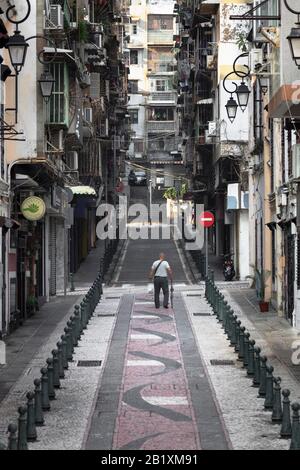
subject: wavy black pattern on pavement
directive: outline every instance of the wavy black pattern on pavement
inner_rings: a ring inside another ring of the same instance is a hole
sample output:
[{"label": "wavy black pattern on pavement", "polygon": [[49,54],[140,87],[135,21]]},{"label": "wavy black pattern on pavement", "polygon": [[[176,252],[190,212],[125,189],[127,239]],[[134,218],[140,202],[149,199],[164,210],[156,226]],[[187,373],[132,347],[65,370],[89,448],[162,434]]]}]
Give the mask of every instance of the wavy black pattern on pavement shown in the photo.
[{"label": "wavy black pattern on pavement", "polygon": [[142,438],[140,438],[136,440],[134,440],[128,443],[124,446],[123,446],[118,450],[139,450],[142,445],[150,439],[152,439],[164,433],[157,433],[155,434],[149,435]]},{"label": "wavy black pattern on pavement", "polygon": [[152,318],[149,318],[149,324],[161,323],[165,322],[169,322],[173,320],[171,316],[162,314],[155,312],[143,311],[143,310],[141,311],[135,311],[134,314],[146,315],[151,317],[154,316],[158,317],[160,319],[158,320]]},{"label": "wavy black pattern on pavement", "polygon": [[156,345],[171,342],[176,340],[176,338],[174,335],[166,334],[168,333],[163,333],[159,331],[156,331],[144,328],[133,328],[132,330],[142,333],[146,334],[150,334],[155,335],[162,338],[162,341],[159,342],[152,345]]},{"label": "wavy black pattern on pavement", "polygon": [[163,371],[152,374],[150,375],[153,376],[167,374],[167,373],[172,372],[182,367],[181,363],[175,360],[159,356],[154,355],[140,351],[130,351],[130,354],[141,358],[158,361],[164,364],[165,368]]},{"label": "wavy black pattern on pavement", "polygon": [[134,387],[125,392],[123,396],[123,402],[132,407],[141,410],[158,414],[164,417],[173,421],[193,421],[190,417],[183,414],[170,409],[148,403],[141,395],[141,390],[146,387],[153,384],[149,383],[140,386]]}]

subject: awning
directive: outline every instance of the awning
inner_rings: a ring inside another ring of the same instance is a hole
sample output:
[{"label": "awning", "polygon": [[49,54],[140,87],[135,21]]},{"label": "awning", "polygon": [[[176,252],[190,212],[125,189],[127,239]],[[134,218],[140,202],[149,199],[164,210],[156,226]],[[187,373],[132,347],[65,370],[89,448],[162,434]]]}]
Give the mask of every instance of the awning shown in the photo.
[{"label": "awning", "polygon": [[89,186],[72,186],[74,187],[69,187],[74,195],[78,195],[95,196],[96,198],[97,194],[95,190],[95,189]]},{"label": "awning", "polygon": [[204,99],[197,101],[197,104],[200,105],[213,104],[213,99],[211,98],[207,98],[209,99]]}]

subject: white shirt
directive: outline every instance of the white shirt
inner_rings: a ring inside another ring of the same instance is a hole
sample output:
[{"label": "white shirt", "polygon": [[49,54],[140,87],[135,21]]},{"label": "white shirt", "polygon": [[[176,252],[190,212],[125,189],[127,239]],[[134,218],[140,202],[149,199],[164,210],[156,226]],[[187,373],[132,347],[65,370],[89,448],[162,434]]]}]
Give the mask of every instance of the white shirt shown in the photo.
[{"label": "white shirt", "polygon": [[169,263],[166,261],[165,261],[158,260],[153,263],[152,268],[155,272],[156,267],[160,264],[160,265],[155,274],[155,276],[166,277],[168,276],[168,274],[167,270],[170,269]]}]

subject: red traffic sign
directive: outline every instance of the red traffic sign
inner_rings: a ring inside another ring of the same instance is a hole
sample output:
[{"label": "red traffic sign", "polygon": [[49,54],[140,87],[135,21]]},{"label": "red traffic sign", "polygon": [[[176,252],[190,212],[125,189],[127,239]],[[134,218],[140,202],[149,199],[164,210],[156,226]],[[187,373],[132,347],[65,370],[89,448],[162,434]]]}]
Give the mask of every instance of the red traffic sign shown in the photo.
[{"label": "red traffic sign", "polygon": [[204,211],[200,216],[200,223],[202,226],[207,228],[213,226],[215,222],[215,218],[214,214],[208,211]]}]

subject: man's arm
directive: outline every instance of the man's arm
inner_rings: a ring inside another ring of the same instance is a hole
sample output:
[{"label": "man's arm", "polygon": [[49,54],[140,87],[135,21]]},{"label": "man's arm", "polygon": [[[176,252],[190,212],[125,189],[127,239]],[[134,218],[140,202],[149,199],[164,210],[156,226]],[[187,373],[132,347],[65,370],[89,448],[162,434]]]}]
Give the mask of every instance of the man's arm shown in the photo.
[{"label": "man's arm", "polygon": [[153,280],[154,273],[154,269],[152,267],[149,273],[149,280]]},{"label": "man's arm", "polygon": [[167,267],[167,271],[170,279],[173,283],[173,273],[170,267],[168,269]]}]

